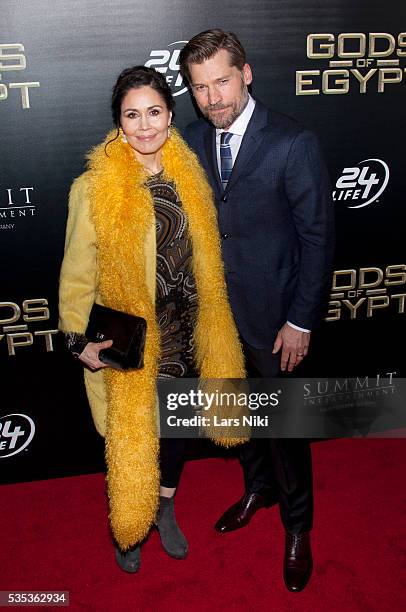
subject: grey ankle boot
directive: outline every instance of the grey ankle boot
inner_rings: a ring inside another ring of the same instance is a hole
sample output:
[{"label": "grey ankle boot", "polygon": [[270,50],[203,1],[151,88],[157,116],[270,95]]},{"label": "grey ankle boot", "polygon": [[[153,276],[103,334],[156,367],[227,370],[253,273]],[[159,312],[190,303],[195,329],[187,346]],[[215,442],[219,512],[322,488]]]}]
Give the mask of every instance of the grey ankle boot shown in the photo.
[{"label": "grey ankle boot", "polygon": [[177,524],[174,509],[174,498],[164,497],[160,496],[160,504],[155,523],[158,529],[160,535],[162,546],[169,556],[179,559],[184,559],[188,553],[188,544],[184,535]]},{"label": "grey ankle boot", "polygon": [[117,563],[122,570],[131,573],[135,573],[139,570],[141,563],[141,549],[140,545],[136,545],[125,552],[122,552],[115,543],[115,555]]}]

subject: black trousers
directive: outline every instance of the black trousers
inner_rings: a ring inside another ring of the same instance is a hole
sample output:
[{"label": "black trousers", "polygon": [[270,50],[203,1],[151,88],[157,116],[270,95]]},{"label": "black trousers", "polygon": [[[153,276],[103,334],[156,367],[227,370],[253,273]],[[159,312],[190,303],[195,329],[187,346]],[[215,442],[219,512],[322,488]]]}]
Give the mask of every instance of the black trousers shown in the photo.
[{"label": "black trousers", "polygon": [[170,488],[177,487],[179,482],[185,459],[186,443],[186,439],[168,438],[160,438],[160,454],[161,486]]},{"label": "black trousers", "polygon": [[[187,440],[182,438],[160,438],[160,470],[161,474],[160,485],[164,487],[175,488],[178,486],[185,460],[186,448]],[[184,376],[188,378],[194,378],[199,377],[197,373],[190,365]]]},{"label": "black trousers", "polygon": [[[295,534],[311,530],[313,523],[313,488],[311,450],[309,441],[305,439],[272,438],[268,439],[252,439],[241,447],[240,454],[240,460],[243,470],[246,491],[259,493],[270,499],[278,500],[282,522],[286,530]],[[255,378],[273,377],[278,375],[280,367],[280,353],[272,355],[272,348],[262,349],[254,348],[242,340],[248,376]]]}]

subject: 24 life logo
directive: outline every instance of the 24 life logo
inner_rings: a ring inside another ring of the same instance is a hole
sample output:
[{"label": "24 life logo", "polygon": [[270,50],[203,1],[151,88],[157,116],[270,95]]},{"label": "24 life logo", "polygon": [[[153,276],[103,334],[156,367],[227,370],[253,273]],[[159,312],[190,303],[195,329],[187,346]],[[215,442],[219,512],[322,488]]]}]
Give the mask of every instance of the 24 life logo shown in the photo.
[{"label": "24 life logo", "polygon": [[10,457],[19,453],[25,449],[29,445],[33,438],[35,433],[35,425],[33,420],[28,416],[24,414],[11,414],[0,417],[0,459]]},{"label": "24 life logo", "polygon": [[388,184],[390,174],[388,165],[382,160],[374,158],[370,158],[359,162],[357,166],[344,168],[341,175],[337,180],[333,194],[333,201],[345,201],[349,202],[347,208],[362,208],[378,201],[378,198],[382,195]]},{"label": "24 life logo", "polygon": [[184,40],[180,40],[169,44],[167,49],[152,50],[150,53],[150,58],[145,64],[146,67],[152,67],[163,74],[164,74],[168,83],[171,87],[174,98],[181,95],[187,91],[187,87],[184,83],[183,78],[180,72],[180,66],[178,62],[180,52],[183,47],[188,41]]}]

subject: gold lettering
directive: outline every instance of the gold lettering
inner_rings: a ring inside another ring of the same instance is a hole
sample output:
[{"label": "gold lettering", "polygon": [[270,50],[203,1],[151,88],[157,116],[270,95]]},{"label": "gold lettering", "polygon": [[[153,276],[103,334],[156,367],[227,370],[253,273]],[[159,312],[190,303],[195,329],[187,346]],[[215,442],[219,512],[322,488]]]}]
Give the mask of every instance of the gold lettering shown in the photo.
[{"label": "gold lettering", "polygon": [[[22,70],[26,69],[26,59],[24,53],[7,53],[12,50],[19,51],[24,51],[24,45],[17,43],[13,44],[0,44],[0,72]],[[10,60],[16,60],[16,63],[10,63],[9,64]]]},{"label": "gold lettering", "polygon": [[[368,268],[360,268],[359,273],[359,288],[363,289],[375,287],[379,286],[382,282],[383,278],[383,273],[381,269],[373,267]],[[365,275],[373,273],[377,275],[377,280],[367,282],[365,279]]]},{"label": "gold lettering", "polygon": [[368,298],[367,313],[367,317],[372,317],[373,315],[373,310],[385,308],[389,305],[389,297],[387,296],[369,296]]},{"label": "gold lettering", "polygon": [[365,75],[363,75],[356,69],[351,69],[351,73],[355,76],[360,83],[360,93],[362,94],[366,93],[366,84],[367,82],[377,70],[375,67],[374,69],[370,69]]},{"label": "gold lettering", "polygon": [[33,344],[33,335],[29,332],[21,332],[17,333],[11,333],[7,334],[8,354],[11,356],[15,355],[15,348],[18,347],[29,346]]},{"label": "gold lettering", "polygon": [[0,101],[5,100],[8,98],[8,91],[6,85],[5,85],[2,83],[0,83]]},{"label": "gold lettering", "polygon": [[8,308],[12,309],[14,314],[10,317],[3,319],[0,318],[0,325],[3,325],[17,322],[19,319],[21,315],[21,311],[18,305],[12,302],[0,302],[0,308],[5,307],[3,308]]},{"label": "gold lettering", "polygon": [[[343,33],[339,34],[337,44],[337,55],[341,58],[347,59],[364,57],[366,48],[366,38],[365,34],[361,33]],[[346,52],[344,49],[346,39],[351,40],[359,40],[359,51],[350,51]]]},{"label": "gold lettering", "polygon": [[48,303],[47,299],[43,298],[35,299],[24,300],[23,305],[24,316],[23,317],[24,321],[30,322],[35,321],[41,321],[48,320],[50,317],[49,309],[47,307]]},{"label": "gold lettering", "polygon": [[[334,55],[334,35],[329,33],[325,34],[320,33],[318,34],[309,34],[307,37],[307,57],[313,59],[321,59],[332,58]],[[314,51],[314,42],[323,40],[331,41],[327,43],[320,43],[318,46],[321,51],[318,52]]]},{"label": "gold lettering", "polygon": [[399,33],[398,38],[398,44],[401,49],[397,49],[397,55],[400,57],[405,57],[406,55],[406,49],[404,51],[403,48],[406,48],[406,33],[405,32],[403,33]]},{"label": "gold lettering", "polygon": [[[406,264],[399,264],[397,265],[390,265],[386,267],[386,275],[387,279],[385,281],[385,285],[389,286],[392,285],[400,285],[406,283]],[[391,279],[397,279],[398,280],[388,280]]]},{"label": "gold lettering", "polygon": [[30,109],[30,102],[28,90],[30,88],[35,88],[40,87],[40,82],[27,82],[25,83],[10,83],[9,86],[10,89],[16,89],[20,87],[21,91],[22,109]]},{"label": "gold lettering", "polygon": [[35,337],[36,336],[43,336],[45,337],[45,341],[46,347],[47,352],[52,352],[53,350],[53,344],[52,335],[54,335],[58,334],[58,330],[57,329],[55,330],[43,330],[34,332]]},{"label": "gold lettering", "polygon": [[[324,94],[347,94],[349,90],[349,83],[348,79],[349,75],[349,70],[324,70],[322,77],[322,90]],[[342,85],[342,87],[330,87],[329,82],[330,76],[334,78],[335,85]],[[342,79],[337,78],[338,76],[342,76]]]},{"label": "gold lettering", "polygon": [[309,85],[313,85],[313,79],[307,79],[303,77],[310,76],[316,76],[320,75],[320,70],[305,70],[303,71],[296,71],[296,95],[318,95],[321,91],[318,89],[305,89],[304,86]]},{"label": "gold lettering", "polygon": [[329,301],[329,306],[335,307],[337,308],[329,308],[327,314],[331,316],[324,317],[326,321],[335,321],[340,319],[341,314],[340,301],[332,300],[334,301]]},{"label": "gold lettering", "polygon": [[[394,37],[390,34],[384,33],[370,33],[369,40],[369,49],[368,56],[372,58],[378,58],[387,57],[393,54],[395,47],[395,41]],[[378,51],[376,49],[376,43],[378,39],[385,40],[389,43],[388,47],[384,50]]]},{"label": "gold lettering", "polygon": [[359,307],[366,299],[367,298],[363,297],[358,300],[356,304],[352,304],[349,300],[345,299],[341,302],[344,304],[349,308],[351,315],[351,319],[356,319],[357,314],[357,310]]},{"label": "gold lettering", "polygon": [[[387,83],[398,83],[402,81],[402,70],[399,68],[380,68],[378,75],[378,93],[384,93],[385,85]],[[393,79],[391,76],[389,75],[393,75]]]},{"label": "gold lettering", "polygon": [[[351,290],[356,288],[356,276],[357,274],[355,269],[350,269],[346,270],[334,271],[332,290],[335,291]],[[336,284],[340,276],[350,275],[350,283],[346,285],[340,286]]]},{"label": "gold lettering", "polygon": [[404,314],[405,312],[405,302],[406,294],[395,294],[390,297],[393,299],[399,299],[398,313],[400,314]]}]

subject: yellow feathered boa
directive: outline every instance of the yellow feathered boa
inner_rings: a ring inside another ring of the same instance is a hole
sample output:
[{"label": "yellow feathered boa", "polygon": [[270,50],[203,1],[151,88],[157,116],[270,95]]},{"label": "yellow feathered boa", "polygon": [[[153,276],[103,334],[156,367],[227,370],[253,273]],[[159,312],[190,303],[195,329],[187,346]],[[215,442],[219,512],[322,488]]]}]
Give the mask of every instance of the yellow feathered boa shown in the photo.
[{"label": "yellow feathered boa", "polygon": [[[115,135],[110,133],[105,142],[93,149],[89,156],[91,213],[97,236],[99,291],[106,306],[144,317],[148,321],[144,369],[124,372],[111,369],[104,370],[108,404],[106,430],[107,485],[110,504],[110,519],[113,535],[123,550],[142,540],[148,532],[154,520],[157,508],[160,478],[158,457],[159,445],[155,420],[156,380],[160,355],[160,337],[155,315],[155,306],[147,290],[144,244],[147,231],[155,221],[152,197],[145,183],[147,176],[141,164],[137,162],[130,146],[118,138],[108,145],[106,157],[104,146]],[[174,182],[187,215],[193,252],[193,266],[198,296],[198,312],[195,333],[195,358],[201,378],[236,378],[244,376],[244,363],[238,336],[228,303],[223,271],[215,210],[209,185],[195,155],[173,129],[172,134],[163,147],[162,160],[165,178]],[[228,446],[233,440],[222,440]]]}]

